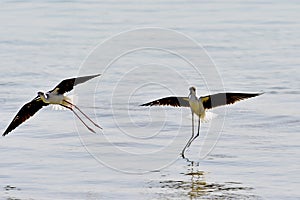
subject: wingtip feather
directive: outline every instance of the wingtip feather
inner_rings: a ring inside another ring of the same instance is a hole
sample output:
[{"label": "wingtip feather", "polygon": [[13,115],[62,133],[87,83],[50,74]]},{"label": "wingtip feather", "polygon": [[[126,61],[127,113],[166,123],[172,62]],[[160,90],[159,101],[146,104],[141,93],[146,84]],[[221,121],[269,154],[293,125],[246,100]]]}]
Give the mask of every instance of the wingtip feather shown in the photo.
[{"label": "wingtip feather", "polygon": [[6,136],[9,132],[7,132],[7,129],[2,135],[2,137]]},{"label": "wingtip feather", "polygon": [[146,104],[141,104],[138,106],[152,106],[152,104],[148,103],[144,103]]}]

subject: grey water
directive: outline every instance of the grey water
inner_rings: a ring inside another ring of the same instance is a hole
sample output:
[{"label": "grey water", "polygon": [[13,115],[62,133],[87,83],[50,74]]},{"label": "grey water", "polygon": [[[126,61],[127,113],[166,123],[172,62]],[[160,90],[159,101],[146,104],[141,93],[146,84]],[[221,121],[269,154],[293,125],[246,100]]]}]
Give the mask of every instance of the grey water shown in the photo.
[{"label": "grey water", "polygon": [[[101,77],[76,87],[73,94],[78,106],[102,126],[103,130],[96,129],[98,134],[91,134],[70,111],[52,111],[51,106],[42,110],[7,136],[0,139],[0,199],[206,199],[299,199],[300,173],[300,120],[299,116],[300,74],[300,46],[299,1],[293,1],[158,1],[35,1],[2,1],[0,8],[0,66],[1,70],[0,87],[0,127],[3,132],[22,105],[34,98],[37,92],[50,90],[63,79],[80,75],[102,73]],[[191,134],[191,118],[189,109],[165,107],[142,108],[137,105],[159,98],[173,95],[188,96],[188,86],[197,86],[197,95],[226,91],[265,92],[261,96],[211,111],[216,115],[210,120],[201,124],[201,135],[186,152],[187,160],[178,155]],[[184,46],[192,60],[197,60],[200,51],[199,74],[186,60],[174,53],[158,48],[135,49],[119,57],[120,44],[131,47],[138,46],[141,37],[146,47],[159,47],[163,45],[170,47]],[[191,39],[203,47],[202,51],[195,47],[185,46]],[[205,75],[204,70],[216,68],[214,79]],[[215,132],[215,122],[223,125]],[[201,157],[199,152],[206,149],[208,153]],[[208,140],[209,150],[202,147]],[[115,60],[108,63],[110,56],[115,56]],[[142,34],[136,29],[147,28]],[[168,34],[174,38],[165,39]]]}]

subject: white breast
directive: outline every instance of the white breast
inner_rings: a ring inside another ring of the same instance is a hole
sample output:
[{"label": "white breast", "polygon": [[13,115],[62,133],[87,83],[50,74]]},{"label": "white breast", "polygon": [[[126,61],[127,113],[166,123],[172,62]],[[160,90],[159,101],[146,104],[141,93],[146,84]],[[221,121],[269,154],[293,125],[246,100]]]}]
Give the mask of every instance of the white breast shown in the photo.
[{"label": "white breast", "polygon": [[205,110],[201,101],[202,100],[197,99],[199,98],[194,97],[190,97],[189,99],[189,103],[192,111],[200,117],[202,118],[205,117]]},{"label": "white breast", "polygon": [[47,93],[47,101],[51,104],[62,104],[64,99],[64,95],[59,94],[59,95],[49,93],[48,95]]}]

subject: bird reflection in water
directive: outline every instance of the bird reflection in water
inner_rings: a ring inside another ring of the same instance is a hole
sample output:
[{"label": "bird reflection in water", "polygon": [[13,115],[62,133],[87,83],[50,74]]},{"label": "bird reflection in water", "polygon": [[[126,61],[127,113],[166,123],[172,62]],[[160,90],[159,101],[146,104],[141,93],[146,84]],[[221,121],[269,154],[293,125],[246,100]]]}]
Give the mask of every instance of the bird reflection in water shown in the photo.
[{"label": "bird reflection in water", "polygon": [[[150,188],[154,190],[156,195],[158,195],[160,199],[261,199],[259,196],[252,194],[253,188],[244,186],[242,183],[238,182],[231,181],[222,183],[210,183],[207,181],[205,175],[207,173],[201,170],[198,162],[190,161],[187,166],[187,173],[182,173],[183,177],[179,178],[182,180],[165,180],[157,182],[152,181]],[[162,177],[165,179],[171,175],[166,175]]]}]

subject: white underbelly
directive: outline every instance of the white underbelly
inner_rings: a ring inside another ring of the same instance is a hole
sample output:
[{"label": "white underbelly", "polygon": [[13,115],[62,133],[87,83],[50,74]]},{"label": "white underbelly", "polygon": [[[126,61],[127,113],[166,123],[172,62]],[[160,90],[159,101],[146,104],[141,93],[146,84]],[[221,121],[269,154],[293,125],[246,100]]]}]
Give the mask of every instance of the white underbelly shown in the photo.
[{"label": "white underbelly", "polygon": [[52,104],[63,104],[64,96],[65,95],[52,95],[50,93],[47,99],[48,102]]},{"label": "white underbelly", "polygon": [[190,105],[192,112],[193,112],[200,117],[203,118],[205,117],[205,110],[202,104],[202,102],[201,104],[198,100],[196,101],[192,101],[188,102],[190,103]]}]

